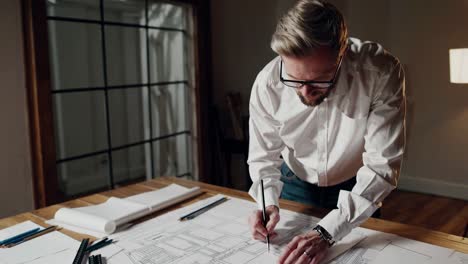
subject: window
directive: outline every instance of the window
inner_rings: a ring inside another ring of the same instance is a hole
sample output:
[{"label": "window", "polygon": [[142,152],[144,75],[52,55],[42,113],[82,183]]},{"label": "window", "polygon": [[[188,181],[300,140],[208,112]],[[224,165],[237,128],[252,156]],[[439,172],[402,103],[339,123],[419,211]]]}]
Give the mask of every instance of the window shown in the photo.
[{"label": "window", "polygon": [[47,19],[52,106],[58,188],[66,198],[98,190],[113,188],[118,185],[159,176],[195,177],[194,132],[197,122],[195,105],[191,99],[195,95],[194,48],[192,14],[192,5],[173,2],[122,0],[47,0]]}]

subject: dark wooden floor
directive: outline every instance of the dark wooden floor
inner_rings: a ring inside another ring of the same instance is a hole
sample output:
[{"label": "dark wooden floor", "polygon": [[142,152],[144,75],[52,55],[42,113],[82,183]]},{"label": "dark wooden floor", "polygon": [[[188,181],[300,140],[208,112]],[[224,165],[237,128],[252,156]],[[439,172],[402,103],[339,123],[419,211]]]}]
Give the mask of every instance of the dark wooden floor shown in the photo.
[{"label": "dark wooden floor", "polygon": [[468,224],[468,202],[466,201],[425,194],[395,190],[385,199],[382,209],[382,219],[388,220],[424,227],[426,228],[456,235],[463,236]]}]

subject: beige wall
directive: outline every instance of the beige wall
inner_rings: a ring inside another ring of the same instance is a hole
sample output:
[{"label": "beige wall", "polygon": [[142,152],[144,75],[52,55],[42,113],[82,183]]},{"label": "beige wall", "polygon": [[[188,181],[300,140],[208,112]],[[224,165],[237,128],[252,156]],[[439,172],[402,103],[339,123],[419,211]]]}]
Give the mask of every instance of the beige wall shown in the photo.
[{"label": "beige wall", "polygon": [[29,143],[25,81],[23,59],[23,50],[22,27],[20,13],[20,1],[14,0],[4,0],[0,9],[0,123],[0,217],[4,217],[33,209],[33,201],[31,167]]},{"label": "beige wall", "polygon": [[[213,97],[216,105],[221,113],[221,117],[224,121],[223,125],[231,124],[226,120],[228,116],[226,108],[227,103],[225,97],[228,92],[233,91],[240,92],[243,100],[243,113],[248,114],[248,102],[250,95],[250,89],[257,74],[271,59],[275,57],[275,53],[269,48],[270,39],[280,14],[291,5],[292,0],[235,0],[211,0],[211,25],[212,37]],[[242,156],[234,154],[231,165],[232,169],[231,175],[235,175],[233,182],[236,187],[242,189],[248,188],[245,182],[246,166]]]},{"label": "beige wall", "polygon": [[288,1],[282,0],[238,0],[234,1],[228,0],[216,0],[211,1],[212,19],[212,38],[213,78],[214,97],[218,106],[222,108],[226,105],[225,96],[228,91],[240,91],[244,100],[244,110],[247,114],[247,105],[250,94],[250,88],[257,74],[269,60],[271,60],[275,55],[269,47],[269,41],[274,29],[277,18]]},{"label": "beige wall", "polygon": [[377,40],[401,60],[405,67],[407,80],[408,110],[407,150],[398,188],[461,198],[468,201],[468,85],[453,84],[449,83],[449,48],[468,47],[468,35],[466,31],[468,2],[460,0],[452,1],[396,0],[377,1],[362,0],[352,2],[348,1],[345,12],[349,25],[351,34],[364,39]]},{"label": "beige wall", "polygon": [[[405,66],[407,79],[408,107],[408,124],[407,149],[398,188],[415,191],[468,199],[468,85],[449,84],[448,48],[468,47],[468,37],[466,33],[468,1],[404,0],[362,0],[358,1],[332,0],[346,16],[350,30],[350,35],[364,39],[380,42],[391,52],[398,57]],[[223,95],[228,91],[240,91],[244,99],[246,112],[251,86],[259,70],[274,56],[269,47],[269,41],[278,16],[295,1],[242,1],[218,0],[212,2],[213,60],[214,73],[213,80],[216,104],[221,107],[225,104]]]}]

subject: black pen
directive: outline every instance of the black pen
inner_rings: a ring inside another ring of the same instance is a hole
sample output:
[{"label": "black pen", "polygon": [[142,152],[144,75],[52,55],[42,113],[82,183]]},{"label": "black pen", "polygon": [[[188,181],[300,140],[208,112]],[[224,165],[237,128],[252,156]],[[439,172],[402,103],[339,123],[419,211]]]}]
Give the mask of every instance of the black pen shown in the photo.
[{"label": "black pen", "polygon": [[226,196],[221,198],[197,210],[181,217],[180,216],[179,221],[184,221],[192,219],[203,213],[216,206],[227,200]]},{"label": "black pen", "polygon": [[[261,184],[261,189],[262,201],[262,205],[263,223],[263,224],[266,229],[267,220],[265,204],[264,189],[263,183],[263,179],[260,180]],[[269,253],[270,251],[270,243],[269,234],[267,233],[266,239],[267,243],[267,247]],[[267,231],[268,232],[268,229]]]}]

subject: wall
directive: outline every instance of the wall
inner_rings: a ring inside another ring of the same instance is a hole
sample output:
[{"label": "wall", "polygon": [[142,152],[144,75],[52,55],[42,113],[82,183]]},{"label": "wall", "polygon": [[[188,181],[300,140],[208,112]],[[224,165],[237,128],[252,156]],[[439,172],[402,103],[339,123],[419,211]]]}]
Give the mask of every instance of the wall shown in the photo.
[{"label": "wall", "polygon": [[465,13],[468,7],[468,1],[447,1],[443,3],[434,0],[430,1],[417,0],[409,1],[400,0],[384,1],[361,0],[352,2],[348,1],[345,13],[350,29],[351,34],[360,38],[379,41],[404,64],[406,73],[406,84],[408,97],[407,140],[407,149],[398,188],[402,189],[453,197],[468,200],[468,166],[467,162],[468,150],[468,85],[451,84],[449,80],[449,48],[468,47],[468,38],[465,25],[468,25],[468,18]]},{"label": "wall", "polygon": [[[228,0],[212,0],[211,4],[212,62],[213,97],[224,128],[229,126],[226,96],[227,92],[240,92],[242,99],[242,108],[243,114],[248,115],[248,102],[250,95],[250,90],[257,74],[268,62],[276,56],[270,48],[270,40],[275,28],[277,19],[291,4],[294,0],[257,0],[253,1],[243,0],[232,1]],[[235,176],[232,180],[235,187],[241,189],[245,189],[249,187],[245,180],[245,163],[242,155],[233,155],[230,174]]]},{"label": "wall", "polygon": [[[464,13],[468,7],[467,1],[423,1],[387,0],[383,1],[365,0],[356,1],[334,0],[332,2],[343,12],[348,23],[351,36],[379,42],[388,50],[398,57],[404,65],[406,70],[408,99],[407,148],[399,184],[400,189],[443,195],[468,200],[468,139],[468,85],[449,84],[448,48],[468,47],[468,35],[466,29],[468,18]],[[277,19],[294,1],[256,1],[247,4],[247,1],[230,1],[212,1],[213,58],[215,102],[221,109],[224,104],[224,96],[227,91],[240,91],[244,101],[244,110],[246,113],[251,86],[259,70],[274,56],[269,47],[269,41]],[[235,171],[241,175],[243,170]]]},{"label": "wall", "polygon": [[0,12],[0,51],[0,122],[1,126],[0,131],[0,217],[4,217],[33,209],[32,175],[31,168],[28,128],[27,105],[25,82],[23,50],[22,25],[20,7],[20,1],[14,0],[4,0]]},{"label": "wall", "polygon": [[[425,15],[410,25],[408,29],[403,31],[403,38],[410,37],[412,32],[419,32],[412,38],[416,41],[409,47],[413,52],[408,52],[397,39],[393,40],[395,50],[402,53],[403,60],[408,61],[409,73],[413,69],[418,69],[410,76],[410,84],[413,88],[414,111],[411,140],[409,145],[408,164],[405,168],[406,181],[401,182],[412,188],[417,188],[419,183],[423,187],[429,187],[433,192],[461,198],[468,200],[468,165],[467,161],[468,151],[468,84],[458,85],[449,83],[449,48],[468,47],[468,37],[466,33],[468,1],[449,1],[443,5],[435,1],[426,2],[420,0],[411,2],[411,7],[407,10],[403,9],[402,0],[392,4],[392,10],[401,10],[405,12],[401,20],[392,21],[393,25],[405,25],[415,12],[420,6],[424,6]],[[394,27],[393,32],[399,30]],[[416,43],[419,38],[422,42]]]},{"label": "wall", "polygon": [[270,49],[269,44],[270,40],[280,13],[289,6],[290,0],[257,0],[253,1],[243,0],[234,1],[226,0],[216,0],[211,2],[212,24],[212,28],[213,88],[215,101],[218,107],[222,108],[226,103],[225,96],[228,91],[239,91],[244,101],[243,103],[245,114],[248,110],[248,99],[250,96],[250,89],[257,74],[271,59],[275,57],[275,53]]}]

